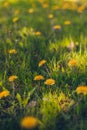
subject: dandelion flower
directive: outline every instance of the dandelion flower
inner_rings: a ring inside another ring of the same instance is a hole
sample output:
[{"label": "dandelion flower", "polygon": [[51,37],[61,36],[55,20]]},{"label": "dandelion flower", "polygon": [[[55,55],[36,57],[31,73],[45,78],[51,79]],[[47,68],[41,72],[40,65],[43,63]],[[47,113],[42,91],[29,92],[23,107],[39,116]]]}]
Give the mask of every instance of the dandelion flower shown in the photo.
[{"label": "dandelion flower", "polygon": [[51,78],[49,79],[47,79],[44,83],[44,84],[49,85],[54,85],[55,84],[55,80]]},{"label": "dandelion flower", "polygon": [[38,67],[40,67],[46,63],[46,60],[42,60],[38,63]]},{"label": "dandelion flower", "polygon": [[78,7],[77,11],[80,13],[82,13],[85,9],[86,7],[83,5],[82,5]]},{"label": "dandelion flower", "polygon": [[52,19],[54,17],[53,14],[49,14],[48,17],[48,18]]},{"label": "dandelion flower", "polygon": [[44,80],[44,77],[42,75],[38,75],[34,77],[34,80],[38,81],[39,80]]},{"label": "dandelion flower", "polygon": [[20,123],[21,127],[27,129],[31,129],[37,127],[39,123],[38,119],[34,117],[30,116],[27,116],[23,118]]},{"label": "dandelion flower", "polygon": [[37,31],[35,34],[38,36],[42,35],[41,34],[41,32]]},{"label": "dandelion flower", "polygon": [[14,17],[12,20],[14,24],[16,22],[20,19],[18,17]]},{"label": "dandelion flower", "polygon": [[70,6],[68,2],[66,2],[62,7],[63,10],[66,10],[70,8]]},{"label": "dandelion flower", "polygon": [[10,92],[7,90],[3,90],[5,91],[0,92],[0,99],[4,97],[6,97],[10,95]]},{"label": "dandelion flower", "polygon": [[46,3],[45,3],[43,4],[42,5],[43,8],[48,8],[50,6]]},{"label": "dandelion flower", "polygon": [[15,81],[18,77],[14,75],[13,75],[11,76],[10,76],[8,80],[10,81],[8,82],[12,82]]},{"label": "dandelion flower", "polygon": [[66,25],[70,25],[71,23],[72,22],[68,20],[63,23]]},{"label": "dandelion flower", "polygon": [[75,66],[77,65],[77,61],[74,59],[73,59],[69,61],[68,64],[70,67]]},{"label": "dandelion flower", "polygon": [[61,28],[61,26],[60,25],[56,25],[52,27],[56,30],[62,29]]},{"label": "dandelion flower", "polygon": [[33,13],[34,11],[33,7],[32,9],[31,7],[28,11],[29,13]]},{"label": "dandelion flower", "polygon": [[19,10],[17,8],[14,13],[16,15],[20,14],[19,13]]},{"label": "dandelion flower", "polygon": [[12,50],[9,50],[9,54],[16,54],[18,52],[14,49],[10,49]]},{"label": "dandelion flower", "polygon": [[87,86],[80,86],[76,88],[77,95],[78,94],[82,94],[87,95]]},{"label": "dandelion flower", "polygon": [[9,3],[8,2],[4,2],[4,7],[8,7],[9,5]]}]

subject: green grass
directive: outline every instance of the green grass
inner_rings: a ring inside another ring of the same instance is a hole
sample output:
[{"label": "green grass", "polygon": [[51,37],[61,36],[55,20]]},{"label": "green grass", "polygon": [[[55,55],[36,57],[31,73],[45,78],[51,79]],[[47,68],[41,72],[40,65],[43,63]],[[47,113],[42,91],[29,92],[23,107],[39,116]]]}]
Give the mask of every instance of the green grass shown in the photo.
[{"label": "green grass", "polygon": [[[20,121],[23,117],[28,116],[34,116],[40,120],[40,125],[35,129],[42,130],[86,130],[87,124],[87,95],[81,94],[77,94],[75,90],[79,86],[87,86],[87,29],[86,31],[87,23],[87,8],[86,6],[82,13],[80,13],[76,10],[72,10],[72,5],[70,4],[68,9],[64,10],[63,7],[64,3],[56,0],[49,0],[44,3],[49,5],[47,8],[43,8],[43,4],[38,1],[40,0],[23,0],[19,1],[15,3],[9,3],[7,7],[3,0],[0,4],[0,93],[5,90],[9,90],[10,94],[8,97],[0,98],[0,130],[23,130],[20,126]],[[55,84],[51,86],[44,84],[45,80],[49,78],[55,79]],[[35,81],[34,77],[40,74],[44,76],[45,79],[42,81]],[[13,75],[19,76],[14,82],[9,82],[9,77]],[[73,59],[78,63],[74,66],[69,66],[69,61]],[[43,60],[45,58],[46,62],[43,66],[39,67],[38,66],[39,61]],[[9,50],[14,49],[18,52],[15,54],[9,54]],[[67,20],[71,21],[71,25],[65,25],[63,22]],[[54,25],[59,25],[62,27],[59,29],[54,29]],[[30,8],[34,8],[34,12],[30,14],[29,12],[28,12]],[[58,10],[53,10],[54,6],[58,6]],[[49,14],[53,14],[53,18],[48,18]],[[13,22],[14,17],[19,19],[15,22]],[[36,32],[40,32],[42,35],[36,35]],[[81,6],[78,2],[77,4],[78,8]]]}]

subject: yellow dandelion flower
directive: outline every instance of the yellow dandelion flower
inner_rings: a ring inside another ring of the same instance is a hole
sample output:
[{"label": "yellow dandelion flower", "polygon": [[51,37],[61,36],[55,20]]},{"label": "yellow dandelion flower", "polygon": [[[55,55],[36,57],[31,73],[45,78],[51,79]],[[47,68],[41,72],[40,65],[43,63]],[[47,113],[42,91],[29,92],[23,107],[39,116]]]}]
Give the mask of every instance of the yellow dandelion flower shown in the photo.
[{"label": "yellow dandelion flower", "polygon": [[44,84],[49,85],[54,85],[55,84],[55,80],[51,78],[49,79],[47,79],[44,83]]},{"label": "yellow dandelion flower", "polygon": [[49,14],[48,17],[50,19],[52,19],[54,17],[53,14]]},{"label": "yellow dandelion flower", "polygon": [[56,25],[52,27],[56,30],[62,29],[61,28],[61,26],[60,25]]},{"label": "yellow dandelion flower", "polygon": [[63,23],[66,25],[70,25],[71,23],[72,22],[68,20]]},{"label": "yellow dandelion flower", "polygon": [[10,95],[10,92],[7,90],[3,90],[5,91],[0,92],[0,99],[4,97],[6,97]]},{"label": "yellow dandelion flower", "polygon": [[80,13],[82,13],[85,9],[86,7],[83,5],[82,5],[78,7],[77,11]]},{"label": "yellow dandelion flower", "polygon": [[10,55],[11,54],[16,54],[18,52],[14,49],[12,49],[8,51]]},{"label": "yellow dandelion flower", "polygon": [[10,76],[8,80],[10,81],[8,82],[12,82],[15,81],[18,77],[14,75],[13,75],[11,76]]},{"label": "yellow dandelion flower", "polygon": [[66,10],[70,8],[70,4],[67,2],[63,4],[62,9]]},{"label": "yellow dandelion flower", "polygon": [[37,0],[41,3],[44,3],[44,0]]},{"label": "yellow dandelion flower", "polygon": [[14,13],[14,15],[18,15],[19,14],[19,10],[17,8]]},{"label": "yellow dandelion flower", "polygon": [[39,80],[44,80],[44,77],[42,75],[38,75],[34,77],[34,80],[38,81]]},{"label": "yellow dandelion flower", "polygon": [[46,60],[42,60],[38,63],[38,67],[40,67],[46,63]]},{"label": "yellow dandelion flower", "polygon": [[27,129],[31,129],[37,127],[39,123],[37,118],[31,116],[27,116],[23,118],[20,123],[21,127]]},{"label": "yellow dandelion flower", "polygon": [[42,6],[44,8],[48,8],[50,6],[46,3],[43,3]]},{"label": "yellow dandelion flower", "polygon": [[20,19],[18,17],[14,17],[12,20],[14,24],[16,22]]},{"label": "yellow dandelion flower", "polygon": [[87,86],[80,86],[76,88],[77,95],[78,94],[82,94],[87,95]]},{"label": "yellow dandelion flower", "polygon": [[34,11],[33,7],[32,9],[31,7],[28,11],[29,13],[33,13]]},{"label": "yellow dandelion flower", "polygon": [[9,3],[8,2],[4,2],[4,7],[8,7],[9,5]]},{"label": "yellow dandelion flower", "polygon": [[74,3],[72,3],[72,5],[71,9],[73,10],[77,10],[78,6],[78,3],[77,5],[74,1]]},{"label": "yellow dandelion flower", "polygon": [[42,33],[38,31],[34,34],[36,34],[36,36],[40,36],[41,34]]},{"label": "yellow dandelion flower", "polygon": [[68,62],[68,66],[73,67],[71,66],[76,66],[77,65],[77,61],[74,59],[73,59]]}]

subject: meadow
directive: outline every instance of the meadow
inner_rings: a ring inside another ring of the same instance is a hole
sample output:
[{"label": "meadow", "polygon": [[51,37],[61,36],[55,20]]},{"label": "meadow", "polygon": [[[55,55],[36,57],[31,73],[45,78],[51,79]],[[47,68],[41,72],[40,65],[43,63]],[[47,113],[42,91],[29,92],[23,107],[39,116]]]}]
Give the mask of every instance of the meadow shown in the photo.
[{"label": "meadow", "polygon": [[87,4],[80,2],[76,3],[78,2],[59,0],[5,0],[1,0],[0,5],[0,130],[63,130],[87,130]]}]

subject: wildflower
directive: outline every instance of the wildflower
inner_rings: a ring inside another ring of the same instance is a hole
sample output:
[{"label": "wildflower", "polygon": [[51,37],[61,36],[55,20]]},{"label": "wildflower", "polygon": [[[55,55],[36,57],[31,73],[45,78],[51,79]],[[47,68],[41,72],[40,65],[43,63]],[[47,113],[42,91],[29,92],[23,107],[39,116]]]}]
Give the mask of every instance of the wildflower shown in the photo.
[{"label": "wildflower", "polygon": [[0,99],[4,97],[6,97],[10,95],[10,92],[7,90],[3,90],[5,91],[0,92]]},{"label": "wildflower", "polygon": [[9,50],[9,54],[16,54],[18,52],[14,49],[10,49],[12,50]]},{"label": "wildflower", "polygon": [[19,10],[17,8],[14,13],[16,15],[20,14],[19,13]]},{"label": "wildflower", "polygon": [[41,32],[37,31],[35,34],[38,36],[42,35],[41,34]]},{"label": "wildflower", "polygon": [[19,18],[18,17],[14,17],[12,21],[13,21],[13,23],[17,22]]},{"label": "wildflower", "polygon": [[82,13],[85,9],[86,7],[83,5],[82,5],[78,7],[77,11],[80,13]]},{"label": "wildflower", "polygon": [[48,17],[48,18],[52,19],[53,18],[53,14],[49,14]]},{"label": "wildflower", "polygon": [[29,13],[33,13],[34,11],[33,7],[32,9],[31,7],[28,11]]},{"label": "wildflower", "polygon": [[76,90],[77,94],[81,94],[81,93],[85,95],[87,95],[87,86],[80,86],[76,88]]},{"label": "wildflower", "polygon": [[27,116],[23,118],[20,123],[21,127],[27,129],[31,129],[37,127],[39,123],[37,118],[31,116]]},{"label": "wildflower", "polygon": [[71,23],[72,22],[68,20],[63,23],[66,25],[70,25]]},{"label": "wildflower", "polygon": [[46,63],[46,60],[42,60],[38,63],[38,67],[40,67]]},{"label": "wildflower", "polygon": [[68,64],[70,67],[75,66],[77,65],[77,61],[74,59],[73,59],[69,61]]},{"label": "wildflower", "polygon": [[66,10],[70,8],[70,4],[67,2],[63,4],[65,5],[62,6],[62,9]]},{"label": "wildflower", "polygon": [[71,9],[73,10],[77,10],[78,6],[78,4],[77,4],[74,2],[73,1]]},{"label": "wildflower", "polygon": [[49,5],[46,3],[44,3],[42,4],[43,8],[48,8]]},{"label": "wildflower", "polygon": [[51,79],[47,79],[44,83],[44,84],[49,85],[54,85],[55,84],[55,80],[54,80],[50,78]]},{"label": "wildflower", "polygon": [[39,80],[44,80],[44,77],[42,75],[38,75],[34,77],[34,80],[38,81]]},{"label": "wildflower", "polygon": [[4,2],[4,7],[8,7],[9,5],[9,3],[8,2]]},{"label": "wildflower", "polygon": [[56,25],[52,27],[56,30],[62,29],[61,28],[61,26],[60,25]]},{"label": "wildflower", "polygon": [[18,77],[14,75],[13,75],[11,76],[10,76],[8,80],[10,81],[8,82],[12,82],[15,81]]}]

